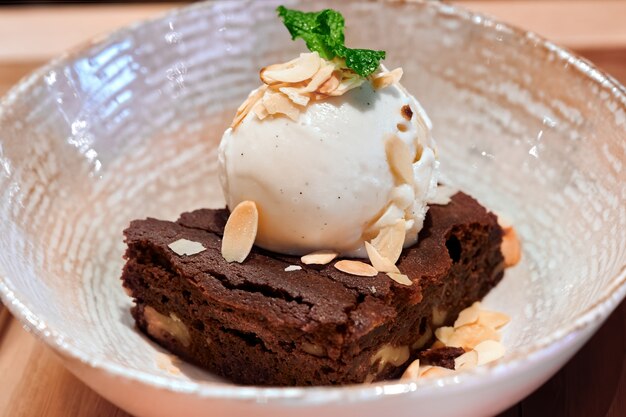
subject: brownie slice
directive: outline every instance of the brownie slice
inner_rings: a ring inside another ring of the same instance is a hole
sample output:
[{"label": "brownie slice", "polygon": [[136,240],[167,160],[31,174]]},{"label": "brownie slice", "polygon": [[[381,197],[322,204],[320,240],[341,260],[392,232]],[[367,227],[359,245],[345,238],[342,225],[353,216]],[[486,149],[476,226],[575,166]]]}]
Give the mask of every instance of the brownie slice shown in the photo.
[{"label": "brownie slice", "polygon": [[[237,383],[261,385],[321,385],[359,383],[398,377],[423,348],[432,343],[434,328],[452,323],[460,311],[483,297],[503,276],[503,259],[500,249],[502,233],[495,216],[466,194],[456,193],[449,205],[431,205],[417,244],[403,251],[397,266],[414,281],[412,286],[399,285],[382,273],[370,278],[345,274],[333,267],[334,262],[324,266],[303,265],[298,258],[276,254],[255,247],[243,264],[227,263],[220,254],[221,237],[228,211],[203,209],[184,214],[175,222],[152,219],[136,220],[124,231],[128,247],[122,281],[136,303],[132,313],[139,328],[158,343],[183,358]],[[176,254],[167,245],[182,238],[201,243],[207,250],[190,256]],[[290,265],[302,265],[302,270],[284,271]]]}]

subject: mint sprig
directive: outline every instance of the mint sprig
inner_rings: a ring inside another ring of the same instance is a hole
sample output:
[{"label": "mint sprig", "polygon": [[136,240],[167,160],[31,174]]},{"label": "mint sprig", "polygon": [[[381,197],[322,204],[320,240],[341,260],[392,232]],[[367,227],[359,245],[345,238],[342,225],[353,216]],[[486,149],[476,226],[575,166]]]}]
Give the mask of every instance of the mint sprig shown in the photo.
[{"label": "mint sprig", "polygon": [[381,60],[385,58],[385,51],[380,51],[365,49],[351,49],[346,47],[344,35],[345,22],[343,16],[335,10],[327,9],[317,12],[303,12],[289,9],[280,5],[277,10],[279,16],[289,31],[293,40],[300,38],[304,40],[309,50],[318,52],[321,57],[328,60],[338,57],[345,59],[346,66],[362,77],[366,77],[374,72],[379,66]]}]

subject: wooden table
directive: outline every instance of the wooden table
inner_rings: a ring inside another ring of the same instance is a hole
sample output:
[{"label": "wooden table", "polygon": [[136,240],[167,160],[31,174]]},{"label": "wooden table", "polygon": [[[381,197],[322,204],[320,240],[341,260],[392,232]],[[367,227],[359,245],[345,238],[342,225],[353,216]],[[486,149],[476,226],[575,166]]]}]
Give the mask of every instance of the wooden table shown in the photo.
[{"label": "wooden table", "polygon": [[[65,370],[55,355],[30,335],[0,305],[0,415],[9,417],[34,416],[66,417],[73,416],[127,416],[127,414],[97,395]],[[553,378],[530,397],[503,413],[502,417],[568,416],[577,417],[626,416],[626,302],[621,304],[591,341]],[[0,47],[0,95],[21,77],[63,50],[90,37],[136,20],[162,13],[174,5],[161,3],[145,5],[36,7],[0,8],[0,39],[4,40]],[[528,28],[579,52],[626,84],[626,1],[610,0],[582,1],[492,0],[488,1],[458,1],[468,7],[488,13],[521,27]]]}]

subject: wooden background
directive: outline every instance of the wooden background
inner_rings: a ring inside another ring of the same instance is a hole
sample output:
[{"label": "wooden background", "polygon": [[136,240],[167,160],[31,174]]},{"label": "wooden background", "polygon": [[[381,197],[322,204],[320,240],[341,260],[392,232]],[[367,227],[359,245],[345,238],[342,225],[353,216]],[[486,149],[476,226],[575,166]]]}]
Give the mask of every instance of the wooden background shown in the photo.
[{"label": "wooden background", "polygon": [[[13,417],[47,416],[54,417],[85,416],[126,416],[128,415],[97,395],[65,370],[57,358],[30,334],[0,305],[0,416]],[[28,6],[0,8],[0,89],[1,95],[23,76],[59,53],[92,37],[137,20],[157,15],[176,5],[160,3],[135,5]],[[502,417],[570,416],[575,417],[626,417],[626,302],[621,304],[591,341],[553,378],[530,397],[503,413]],[[626,1],[616,0],[539,1],[535,0],[491,0],[487,1],[457,1],[469,8],[487,13],[520,27],[532,30],[583,55],[626,84]]]}]

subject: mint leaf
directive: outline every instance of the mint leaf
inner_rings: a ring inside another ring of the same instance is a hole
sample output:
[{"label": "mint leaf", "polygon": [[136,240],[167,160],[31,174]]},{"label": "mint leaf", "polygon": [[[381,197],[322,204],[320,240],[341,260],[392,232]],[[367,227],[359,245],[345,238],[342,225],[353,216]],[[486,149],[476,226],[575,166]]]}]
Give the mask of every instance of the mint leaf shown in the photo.
[{"label": "mint leaf", "polygon": [[333,10],[328,9],[318,12],[303,12],[288,9],[280,5],[277,9],[278,13],[291,35],[293,40],[301,38],[305,41],[309,50],[318,52],[324,58],[330,60],[336,56],[336,49],[344,44],[344,20],[341,14]]},{"label": "mint leaf", "polygon": [[386,54],[385,51],[379,51],[364,49],[350,49],[346,48],[345,57],[344,55],[347,67],[352,69],[358,74],[365,77],[376,71],[379,66],[381,60],[385,59]]},{"label": "mint leaf", "polygon": [[335,10],[327,9],[317,12],[304,12],[288,9],[283,6],[279,6],[276,11],[290,33],[293,40],[300,38],[304,40],[309,50],[318,52],[323,59],[331,60],[337,56],[345,59],[347,67],[351,69],[361,76],[366,77],[377,69],[381,60],[385,58],[385,52],[363,49],[352,49],[345,47],[344,30],[345,23],[342,15]]}]

